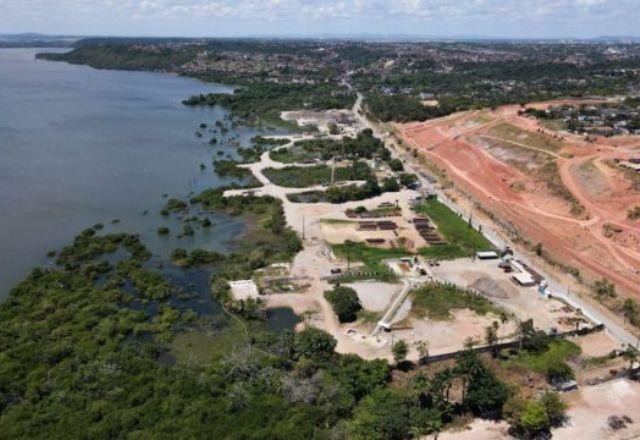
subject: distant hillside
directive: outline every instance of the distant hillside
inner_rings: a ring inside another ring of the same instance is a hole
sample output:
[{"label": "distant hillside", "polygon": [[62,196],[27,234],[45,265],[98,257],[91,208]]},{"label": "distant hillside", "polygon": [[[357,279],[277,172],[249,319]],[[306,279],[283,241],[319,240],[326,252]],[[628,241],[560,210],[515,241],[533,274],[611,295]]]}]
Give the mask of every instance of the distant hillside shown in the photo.
[{"label": "distant hillside", "polygon": [[0,34],[0,48],[5,48],[36,47],[70,47],[81,38],[80,37],[74,36],[51,36],[34,33],[26,33],[24,34]]}]

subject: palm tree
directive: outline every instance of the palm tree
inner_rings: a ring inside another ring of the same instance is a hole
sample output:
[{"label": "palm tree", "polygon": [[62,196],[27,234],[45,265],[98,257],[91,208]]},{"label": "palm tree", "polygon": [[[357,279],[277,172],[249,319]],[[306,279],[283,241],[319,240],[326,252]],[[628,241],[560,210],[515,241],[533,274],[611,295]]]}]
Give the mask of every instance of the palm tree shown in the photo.
[{"label": "palm tree", "polygon": [[429,354],[429,345],[428,341],[418,341],[416,344],[417,349],[419,354],[419,363],[424,365],[428,362]]},{"label": "palm tree", "polygon": [[488,346],[492,347],[491,351],[494,358],[497,357],[497,347],[494,346],[498,341],[498,333],[499,325],[497,321],[493,321],[493,323],[485,328],[485,341]]},{"label": "palm tree", "polygon": [[631,369],[640,356],[640,352],[639,352],[637,347],[632,347],[634,346],[629,345],[627,349],[624,353],[623,356],[625,359],[629,361],[629,369]]},{"label": "palm tree", "polygon": [[519,345],[519,351],[522,350],[523,343],[532,336],[535,331],[532,319],[524,321],[518,320],[517,330]]}]

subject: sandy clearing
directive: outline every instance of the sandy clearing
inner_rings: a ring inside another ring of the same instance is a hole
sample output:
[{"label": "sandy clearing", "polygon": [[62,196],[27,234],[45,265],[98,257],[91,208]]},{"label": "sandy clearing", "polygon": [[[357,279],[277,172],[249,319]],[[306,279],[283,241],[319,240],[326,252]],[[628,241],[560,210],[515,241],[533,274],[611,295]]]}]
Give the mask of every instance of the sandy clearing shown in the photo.
[{"label": "sandy clearing", "polygon": [[402,286],[398,284],[394,284],[371,281],[372,282],[361,282],[346,284],[349,287],[353,288],[357,293],[362,305],[365,310],[381,312],[385,310],[390,304],[392,299],[395,294],[402,290]]},{"label": "sandy clearing", "polygon": [[[484,344],[485,328],[495,321],[499,321],[498,317],[491,314],[479,315],[468,309],[452,310],[453,319],[447,320],[435,320],[427,318],[421,319],[409,318],[407,324],[410,328],[403,330],[397,330],[393,332],[395,340],[403,339],[411,346],[408,359],[418,359],[418,354],[415,344],[420,341],[427,341],[429,345],[429,351],[432,355],[452,352],[461,349],[469,337],[480,344]],[[506,338],[515,331],[515,323],[506,323],[500,327],[498,334],[499,338]]]},{"label": "sandy clearing", "polygon": [[450,282],[462,287],[469,288],[478,287],[478,283],[486,283],[488,278],[496,284],[501,289],[497,292],[486,294],[493,303],[516,315],[520,320],[532,319],[536,327],[549,331],[556,329],[560,331],[572,330],[574,326],[569,326],[560,321],[564,318],[575,317],[575,312],[568,312],[563,310],[564,304],[557,300],[542,298],[533,287],[519,287],[511,280],[511,276],[498,267],[498,260],[481,260],[461,259],[452,261],[442,261],[439,266],[432,269],[435,277],[443,282]]},{"label": "sandy clearing", "polygon": [[610,337],[605,331],[601,332],[592,333],[586,336],[569,338],[574,342],[580,346],[582,350],[582,357],[598,357],[610,354],[613,350],[621,348],[621,345]]}]

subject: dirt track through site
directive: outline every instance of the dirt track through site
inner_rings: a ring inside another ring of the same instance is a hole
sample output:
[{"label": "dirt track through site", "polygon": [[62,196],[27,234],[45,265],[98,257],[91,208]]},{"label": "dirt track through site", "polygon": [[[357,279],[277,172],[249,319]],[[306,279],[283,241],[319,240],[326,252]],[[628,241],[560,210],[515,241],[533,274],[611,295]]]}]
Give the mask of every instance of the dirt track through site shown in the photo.
[{"label": "dirt track through site", "polygon": [[[640,138],[600,138],[588,144],[581,136],[565,133],[559,134],[542,127],[534,119],[518,115],[519,106],[506,106],[493,111],[471,111],[432,121],[402,125],[400,129],[405,142],[442,168],[459,187],[503,222],[513,224],[522,237],[534,244],[539,243],[560,262],[577,268],[592,279],[606,278],[614,282],[620,289],[640,297],[640,222],[627,219],[628,210],[640,205],[640,192],[632,190],[632,183],[614,163],[614,159],[640,158]],[[546,103],[536,104],[545,107]]]}]

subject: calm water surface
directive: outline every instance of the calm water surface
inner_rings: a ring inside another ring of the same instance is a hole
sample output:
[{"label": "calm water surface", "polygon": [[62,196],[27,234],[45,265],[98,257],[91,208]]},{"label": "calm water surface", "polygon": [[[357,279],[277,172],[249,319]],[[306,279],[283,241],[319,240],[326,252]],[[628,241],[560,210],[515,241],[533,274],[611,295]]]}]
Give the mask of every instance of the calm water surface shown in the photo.
[{"label": "calm water surface", "polygon": [[[119,230],[140,233],[145,244],[157,255],[165,256],[175,247],[189,248],[196,246],[219,250],[227,248],[230,239],[242,232],[243,225],[236,220],[220,215],[210,217],[216,226],[209,231],[197,231],[194,237],[177,239],[181,225],[177,219],[166,220],[158,214],[166,200],[163,195],[182,197],[205,188],[228,183],[214,175],[210,165],[217,150],[234,151],[233,147],[222,143],[214,148],[206,143],[207,137],[197,138],[195,132],[202,121],[210,124],[225,117],[225,110],[218,108],[187,108],[179,102],[193,93],[230,92],[231,88],[163,74],[98,70],[83,66],[35,60],[36,49],[0,49],[0,299],[35,265],[50,263],[44,254],[70,242],[79,231],[98,222],[106,224],[108,230]],[[238,128],[228,132],[227,137],[236,136],[245,143],[258,132],[245,128]],[[167,238],[158,237],[155,230],[166,224],[176,233]],[[115,226],[111,226],[111,219],[122,220]],[[207,164],[206,170],[200,171],[199,163]]]}]

